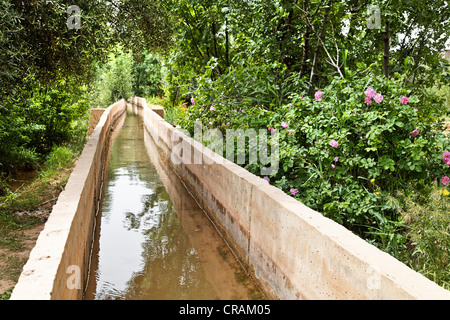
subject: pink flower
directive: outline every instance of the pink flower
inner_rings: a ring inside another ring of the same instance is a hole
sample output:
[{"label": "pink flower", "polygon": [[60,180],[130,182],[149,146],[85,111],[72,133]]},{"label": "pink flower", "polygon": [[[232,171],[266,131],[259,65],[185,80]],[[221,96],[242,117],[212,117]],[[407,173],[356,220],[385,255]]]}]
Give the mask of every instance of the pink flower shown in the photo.
[{"label": "pink flower", "polygon": [[450,152],[444,152],[443,155],[443,160],[446,164],[450,166]]},{"label": "pink flower", "polygon": [[194,98],[191,98],[190,100],[193,105],[195,104]]},{"label": "pink flower", "polygon": [[331,166],[334,170],[335,166],[334,163],[333,165],[332,163]]},{"label": "pink flower", "polygon": [[293,130],[291,129],[286,131],[288,132],[286,133],[292,134],[293,132]]},{"label": "pink flower", "polygon": [[212,105],[210,108],[211,111],[214,111],[215,109],[214,105],[213,107]]},{"label": "pink flower", "polygon": [[339,158],[340,157],[335,157],[334,160],[334,162],[338,162]]},{"label": "pink flower", "polygon": [[411,134],[412,137],[416,137],[419,133],[419,130],[415,129],[417,130],[414,130]]},{"label": "pink flower", "polygon": [[365,92],[366,97],[370,99],[374,98],[376,94],[377,94],[375,90],[369,87]]},{"label": "pink flower", "polygon": [[196,121],[199,122],[201,120],[197,118]]},{"label": "pink flower", "polygon": [[446,176],[445,176],[441,178],[441,183],[444,185],[448,185],[450,181],[450,178]]},{"label": "pink flower", "polygon": [[294,188],[291,188],[290,191],[291,195],[294,195],[298,193],[298,190]]},{"label": "pink flower", "polygon": [[317,101],[321,99],[323,96],[322,92],[321,91],[317,91],[315,94],[315,98]]},{"label": "pink flower", "polygon": [[270,178],[268,176],[264,176],[266,177],[262,178],[268,182],[270,182]]},{"label": "pink flower", "polygon": [[365,102],[368,106],[369,105],[373,102],[372,101],[367,95],[365,98]]},{"label": "pink flower", "polygon": [[284,122],[281,122],[281,126],[286,129],[288,126],[289,125]]},{"label": "pink flower", "polygon": [[272,132],[274,132],[274,128],[270,127],[268,127],[268,130]]},{"label": "pink flower", "polygon": [[405,96],[403,96],[400,100],[400,102],[406,105],[408,102],[409,101],[407,97]]},{"label": "pink flower", "polygon": [[377,103],[381,103],[383,100],[383,96],[381,94],[377,93],[374,97],[375,102]]},{"label": "pink flower", "polygon": [[332,147],[337,148],[338,146],[338,142],[334,140],[332,140],[331,139],[330,144]]}]

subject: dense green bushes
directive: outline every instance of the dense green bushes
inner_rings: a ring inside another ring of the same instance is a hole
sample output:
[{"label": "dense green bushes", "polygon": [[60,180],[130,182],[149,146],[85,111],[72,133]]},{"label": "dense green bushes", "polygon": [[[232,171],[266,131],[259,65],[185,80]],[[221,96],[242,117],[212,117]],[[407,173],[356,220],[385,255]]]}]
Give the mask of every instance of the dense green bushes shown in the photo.
[{"label": "dense green bushes", "polygon": [[54,147],[66,143],[84,143],[86,132],[81,130],[87,126],[80,123],[87,122],[89,106],[82,94],[82,90],[68,91],[65,82],[50,87],[37,84],[32,92],[19,92],[22,100],[9,103],[8,108],[1,109],[0,128],[0,170],[6,174],[19,170],[35,169]]},{"label": "dense green bushes", "polygon": [[[173,123],[187,130],[194,137],[194,123],[203,124],[203,132],[212,128],[220,129],[225,138],[227,129],[261,129],[278,131],[279,168],[272,175],[262,176],[268,181],[303,203],[341,224],[372,243],[419,269],[428,264],[427,270],[436,270],[448,262],[448,227],[446,215],[441,208],[449,203],[445,177],[450,173],[449,167],[443,159],[444,152],[450,151],[450,142],[443,132],[442,117],[445,113],[442,98],[419,89],[412,91],[404,87],[404,78],[400,75],[387,79],[382,75],[376,75],[367,67],[344,79],[336,77],[324,88],[316,88],[314,96],[308,96],[306,84],[294,74],[281,83],[276,83],[271,76],[271,68],[252,66],[248,68],[236,68],[213,81],[210,77],[210,68],[203,76],[197,77],[197,89],[194,93],[191,105],[185,110],[180,108],[173,112]],[[249,147],[247,143],[245,168],[259,176],[264,163],[249,163]],[[419,197],[423,199],[437,193],[439,188],[441,194],[439,207],[430,203],[415,203]],[[425,207],[424,212],[437,212],[426,216],[416,213],[412,220],[410,210],[420,205]],[[449,274],[441,271],[438,282],[442,284],[449,282]],[[443,249],[433,254],[428,250],[438,240]],[[443,215],[438,228],[434,220],[436,215]],[[403,194],[403,202],[397,201],[399,191]],[[431,227],[437,231],[432,234],[425,230]],[[273,156],[273,145],[266,151]],[[419,236],[425,232],[429,237]]]},{"label": "dense green bushes", "polygon": [[93,105],[104,108],[121,99],[127,99],[135,95],[145,97],[150,97],[163,94],[162,85],[163,79],[161,58],[158,55],[149,53],[145,51],[134,57],[133,53],[124,49],[123,47],[119,46],[110,53],[106,62],[102,64],[97,64],[94,73],[93,81],[90,86],[91,87],[90,94]]},{"label": "dense green bushes", "polygon": [[[268,177],[272,183],[300,200],[305,204],[353,230],[370,238],[374,234],[395,231],[399,215],[386,202],[385,196],[405,187],[414,180],[431,182],[448,174],[448,167],[442,160],[442,154],[450,148],[450,144],[443,134],[440,123],[436,121],[440,113],[439,105],[432,101],[428,96],[415,94],[408,97],[408,103],[402,103],[400,99],[410,93],[402,87],[403,80],[401,76],[387,80],[382,76],[376,76],[366,69],[350,79],[335,78],[326,88],[316,91],[316,97],[310,97],[302,90],[301,81],[293,79],[282,86],[295,89],[276,95],[284,89],[266,90],[268,73],[262,69],[263,80],[250,70],[245,70],[247,77],[245,83],[238,77],[232,82],[229,78],[237,75],[233,71],[213,82],[206,75],[198,80],[199,85],[194,98],[195,104],[190,107],[186,118],[182,118],[176,123],[193,133],[193,125],[198,119],[207,127],[221,128],[225,137],[227,128],[277,129],[279,133],[279,170]],[[365,91],[370,87],[381,95],[367,105]],[[258,175],[263,164],[256,165],[247,163],[246,168]],[[269,111],[257,104],[262,101],[270,105]],[[252,91],[249,97],[244,96],[246,91]],[[258,97],[258,84],[261,93]],[[246,85],[235,85],[239,82]]]}]

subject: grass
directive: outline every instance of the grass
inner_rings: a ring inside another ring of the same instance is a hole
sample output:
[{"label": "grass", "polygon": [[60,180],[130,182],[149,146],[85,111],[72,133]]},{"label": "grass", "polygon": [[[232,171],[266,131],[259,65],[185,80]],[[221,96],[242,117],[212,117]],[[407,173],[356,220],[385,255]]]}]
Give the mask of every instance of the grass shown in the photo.
[{"label": "grass", "polygon": [[10,297],[12,293],[13,288],[12,288],[8,290],[3,293],[0,294],[0,300],[9,300]]},{"label": "grass", "polygon": [[63,189],[67,181],[70,174],[69,168],[71,168],[75,160],[76,154],[71,148],[64,146],[56,147],[49,155],[37,179],[24,189],[16,192],[10,192],[0,201],[0,224],[8,224],[8,217],[15,212],[21,212],[34,211],[42,204],[56,197]]},{"label": "grass", "polygon": [[[56,200],[59,194],[64,188],[67,182],[78,155],[81,151],[80,144],[71,146],[63,146],[55,147],[52,152],[48,155],[37,178],[25,187],[14,192],[9,191],[6,196],[0,199],[0,253],[0,265],[4,265],[0,270],[0,279],[12,280],[16,282],[27,259],[20,254],[25,248],[25,241],[28,240],[23,231],[43,223],[46,214],[50,212],[51,206]],[[0,294],[0,300],[8,300],[13,289],[10,289]]]},{"label": "grass", "polygon": [[402,214],[402,223],[405,227],[404,231],[407,241],[405,248],[396,257],[414,270],[422,274],[446,289],[450,291],[450,216],[449,212],[450,206],[450,192],[447,188],[435,184],[429,187],[423,187],[419,190],[410,189],[406,192],[399,192],[391,199],[398,209]]}]

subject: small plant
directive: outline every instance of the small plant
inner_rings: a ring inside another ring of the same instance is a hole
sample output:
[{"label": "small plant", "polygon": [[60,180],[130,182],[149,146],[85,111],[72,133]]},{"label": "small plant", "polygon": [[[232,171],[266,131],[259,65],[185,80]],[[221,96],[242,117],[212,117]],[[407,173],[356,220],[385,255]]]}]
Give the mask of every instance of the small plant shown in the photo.
[{"label": "small plant", "polygon": [[0,300],[9,300],[11,295],[12,295],[13,288],[9,289],[3,293],[1,294],[0,295]]},{"label": "small plant", "polygon": [[413,268],[445,288],[450,290],[450,215],[448,214],[450,207],[450,193],[446,187],[436,182],[430,185],[412,188],[397,193],[391,200],[402,214],[402,218],[405,228],[405,234],[407,237],[407,248],[397,257]]}]

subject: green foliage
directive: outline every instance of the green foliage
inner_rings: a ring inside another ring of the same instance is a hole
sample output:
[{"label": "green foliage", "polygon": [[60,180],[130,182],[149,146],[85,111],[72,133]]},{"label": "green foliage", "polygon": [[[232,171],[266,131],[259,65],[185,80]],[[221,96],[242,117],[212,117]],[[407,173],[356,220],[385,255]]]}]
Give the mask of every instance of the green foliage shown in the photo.
[{"label": "green foliage", "polygon": [[403,259],[406,263],[443,287],[450,290],[450,273],[448,269],[450,262],[450,215],[448,214],[450,207],[449,192],[446,187],[439,186],[436,184],[424,185],[422,192],[418,192],[410,189],[406,189],[407,192],[399,192],[391,200],[402,213],[409,241],[410,250],[405,252]]},{"label": "green foliage", "polygon": [[121,99],[127,99],[134,95],[133,86],[134,81],[132,73],[133,65],[132,53],[125,51],[122,47],[118,46],[115,51],[109,54],[108,61],[104,64],[98,66],[95,75],[95,81],[93,87],[93,99],[98,107],[106,108],[113,103]]},{"label": "green foliage", "polygon": [[158,55],[146,52],[143,52],[141,57],[133,59],[133,53],[124,49],[122,46],[117,46],[114,51],[110,53],[107,62],[101,65],[97,65],[94,75],[93,83],[91,85],[91,100],[93,104],[104,108],[121,99],[128,99],[134,95],[146,97],[150,97],[163,94],[162,85],[163,87],[163,68],[161,60]]},{"label": "green foliage", "polygon": [[13,289],[13,288],[10,289],[1,294],[0,295],[0,300],[9,300],[10,297],[12,293]]},{"label": "green foliage", "polygon": [[51,87],[36,84],[32,92],[19,92],[23,99],[19,102],[10,101],[8,108],[0,110],[0,167],[1,171],[8,173],[24,169],[35,169],[48,152],[52,150],[53,146],[70,142],[84,143],[87,127],[81,123],[86,123],[89,107],[81,89],[69,91],[73,84],[63,81]]},{"label": "green foliage", "polygon": [[[401,214],[385,199],[396,190],[400,190],[412,183],[429,182],[448,174],[448,167],[442,160],[442,153],[450,149],[450,143],[442,132],[440,119],[442,112],[439,99],[419,90],[413,94],[403,87],[403,77],[398,74],[390,79],[375,75],[365,67],[346,79],[336,78],[322,90],[323,97],[319,99],[311,98],[305,92],[307,85],[297,78],[291,77],[278,86],[272,79],[266,80],[270,73],[259,65],[262,77],[252,68],[234,69],[212,82],[208,74],[198,80],[198,87],[194,97],[195,104],[190,106],[187,113],[173,122],[193,133],[193,125],[198,119],[203,125],[220,129],[225,137],[225,130],[243,128],[266,129],[270,127],[279,130],[279,170],[269,177],[272,183],[290,195],[293,188],[299,191],[293,196],[306,205],[320,212],[394,254],[398,254],[403,250],[406,238],[402,232]],[[380,103],[373,101],[369,106],[365,102],[365,92],[370,87],[384,97]],[[263,164],[254,165],[247,162],[244,167],[258,175]],[[400,99],[407,95],[410,101],[404,105]],[[338,143],[337,149],[329,144],[333,139]],[[288,124],[287,128],[282,127],[282,122]]]},{"label": "green foliage", "polygon": [[146,52],[143,52],[142,62],[135,62],[133,66],[133,76],[134,80],[133,87],[134,95],[142,97],[150,97],[164,94],[162,87],[163,81],[163,73],[162,63],[160,57],[157,55]]}]

